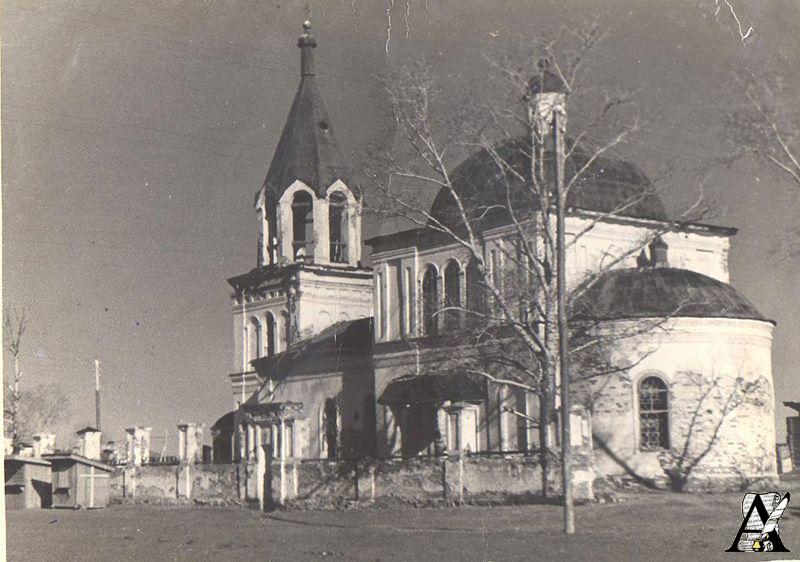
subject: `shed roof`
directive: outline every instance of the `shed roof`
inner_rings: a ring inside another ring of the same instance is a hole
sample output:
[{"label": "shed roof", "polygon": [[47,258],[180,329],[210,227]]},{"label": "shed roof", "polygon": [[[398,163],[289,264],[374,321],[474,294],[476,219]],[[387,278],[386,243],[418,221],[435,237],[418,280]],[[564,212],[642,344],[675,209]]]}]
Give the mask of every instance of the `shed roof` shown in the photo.
[{"label": "shed roof", "polygon": [[411,405],[449,401],[453,402],[464,401],[470,402],[481,401],[486,398],[485,385],[471,377],[465,375],[448,373],[449,374],[408,376],[401,377],[390,382],[378,399],[378,403],[385,405]]},{"label": "shed roof", "polygon": [[49,466],[52,464],[48,460],[38,457],[26,457],[18,455],[13,455],[9,456],[6,456],[4,460],[6,462],[12,463],[27,464],[32,464],[45,466]]},{"label": "shed roof", "polygon": [[69,453],[55,453],[53,454],[47,454],[42,456],[54,464],[62,464],[68,461],[95,467],[108,472],[112,472],[115,468],[101,462],[78,455]]},{"label": "shed roof", "polygon": [[371,317],[361,319],[337,322],[315,335],[292,344],[284,351],[276,355],[260,358],[250,362],[259,374],[275,370],[280,365],[287,365],[314,352],[333,353],[340,355],[345,352],[350,351],[366,357],[371,357],[372,339],[372,325],[373,319]]}]

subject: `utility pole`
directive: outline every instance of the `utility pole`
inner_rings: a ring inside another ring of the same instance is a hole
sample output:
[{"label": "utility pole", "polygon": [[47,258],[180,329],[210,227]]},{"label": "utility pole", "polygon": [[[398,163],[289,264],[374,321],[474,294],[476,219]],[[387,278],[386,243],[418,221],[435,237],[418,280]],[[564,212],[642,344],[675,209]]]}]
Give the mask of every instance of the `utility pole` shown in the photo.
[{"label": "utility pole", "polygon": [[95,399],[96,421],[96,429],[101,430],[100,402],[100,364],[99,359],[95,358],[94,362],[95,368]]},{"label": "utility pole", "polygon": [[558,333],[561,412],[561,452],[564,528],[565,534],[574,534],[575,530],[572,485],[570,425],[570,414],[571,406],[569,390],[569,337],[567,321],[565,255],[566,251],[565,236],[565,214],[566,196],[564,182],[565,158],[565,116],[563,107],[556,107],[553,116],[553,127],[555,164],[557,231],[556,249],[557,259],[557,275]]}]

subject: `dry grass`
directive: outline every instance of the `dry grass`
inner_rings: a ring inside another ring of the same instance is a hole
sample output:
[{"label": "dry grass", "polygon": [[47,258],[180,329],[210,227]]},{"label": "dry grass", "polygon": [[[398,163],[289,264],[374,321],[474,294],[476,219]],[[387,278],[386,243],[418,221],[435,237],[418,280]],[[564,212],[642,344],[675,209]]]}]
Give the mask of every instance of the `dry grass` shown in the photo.
[{"label": "dry grass", "polygon": [[[354,560],[504,560],[515,559],[608,560],[627,559],[666,560],[732,560],[725,551],[739,526],[741,494],[703,495],[652,493],[640,494],[627,502],[577,507],[577,535],[568,538],[560,533],[561,513],[558,506],[469,507],[436,509],[401,508],[339,512],[286,512],[260,513],[252,510],[199,507],[117,506],[97,511],[37,511],[8,513],[8,560],[42,560],[57,557],[63,560],[212,560],[216,559],[271,560],[339,559]],[[782,521],[782,536],[787,547],[800,553],[800,506],[790,506]],[[792,554],[772,556],[768,559],[792,558]]]}]

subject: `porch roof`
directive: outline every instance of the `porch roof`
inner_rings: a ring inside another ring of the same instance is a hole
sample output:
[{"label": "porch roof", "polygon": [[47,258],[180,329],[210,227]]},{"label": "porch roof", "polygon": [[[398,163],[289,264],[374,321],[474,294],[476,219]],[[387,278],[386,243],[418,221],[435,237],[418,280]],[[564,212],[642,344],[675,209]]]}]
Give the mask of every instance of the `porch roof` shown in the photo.
[{"label": "porch roof", "polygon": [[288,402],[257,403],[259,404],[245,404],[243,407],[245,417],[248,422],[265,423],[270,423],[279,421],[282,419],[293,419],[297,417],[302,410],[303,403],[286,401]]},{"label": "porch roof", "polygon": [[434,403],[448,401],[454,402],[461,401],[473,402],[485,400],[486,396],[485,381],[461,374],[450,373],[438,375],[410,375],[398,378],[389,383],[378,400],[379,404],[390,406],[410,405]]}]

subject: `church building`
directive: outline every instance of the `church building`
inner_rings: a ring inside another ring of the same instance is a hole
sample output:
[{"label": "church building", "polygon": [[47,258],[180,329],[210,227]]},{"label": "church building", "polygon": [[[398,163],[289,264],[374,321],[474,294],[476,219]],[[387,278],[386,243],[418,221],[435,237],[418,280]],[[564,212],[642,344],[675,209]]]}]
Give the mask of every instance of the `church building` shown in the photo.
[{"label": "church building", "polygon": [[[461,350],[452,347],[448,333],[458,329],[459,320],[445,309],[478,300],[479,283],[468,253],[433,229],[422,227],[363,240],[361,230],[363,192],[353,185],[315,80],[314,56],[317,45],[307,21],[300,39],[300,83],[264,183],[255,199],[258,245],[256,268],[230,279],[236,364],[230,377],[235,401],[232,424],[233,460],[263,466],[266,458],[299,459],[407,458],[466,451],[470,454],[532,455],[538,448],[537,397],[526,390],[454,373],[441,366]],[[583,234],[568,250],[566,276],[571,287],[606,259],[626,256],[591,285],[573,306],[574,321],[591,321],[607,331],[624,330],[658,319],[656,329],[638,331],[611,351],[630,362],[630,368],[584,380],[576,373],[572,399],[580,413],[572,432],[593,450],[596,474],[668,481],[688,472],[703,480],[739,483],[776,476],[771,347],[774,324],[729,284],[728,255],[735,229],[692,222],[666,229],[670,219],[660,198],[649,191],[649,180],[635,164],[616,157],[590,158],[576,149],[568,174],[585,174],[586,179],[567,201],[566,237]],[[454,184],[461,194],[489,206],[504,193],[489,154],[481,150],[464,160],[454,171]],[[482,231],[483,252],[494,276],[515,274],[503,261],[515,229],[500,219]],[[530,92],[545,111],[568,110],[560,79],[547,72]],[[436,198],[429,214],[445,224],[453,214],[453,198],[443,190]],[[664,232],[640,253],[627,253],[651,233]],[[372,248],[369,266],[361,261],[363,242]],[[522,150],[516,157],[521,168],[529,164]]]}]

